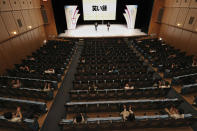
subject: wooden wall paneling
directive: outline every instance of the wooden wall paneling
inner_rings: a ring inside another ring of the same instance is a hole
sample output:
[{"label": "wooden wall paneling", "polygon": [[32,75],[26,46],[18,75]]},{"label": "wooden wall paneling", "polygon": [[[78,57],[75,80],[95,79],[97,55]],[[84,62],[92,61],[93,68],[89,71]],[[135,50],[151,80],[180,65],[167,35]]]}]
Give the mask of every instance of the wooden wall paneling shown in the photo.
[{"label": "wooden wall paneling", "polygon": [[173,6],[172,5],[172,0],[165,0],[164,6],[167,7]]},{"label": "wooden wall paneling", "polygon": [[27,55],[31,54],[28,52],[32,51],[30,50],[31,48],[30,43],[26,33],[19,36],[20,37],[23,49],[21,55],[22,53],[22,59],[24,59]]},{"label": "wooden wall paneling", "polygon": [[22,15],[24,19],[26,26],[27,31],[28,30],[32,29],[33,25],[31,20],[29,10],[22,10]]},{"label": "wooden wall paneling", "polygon": [[4,57],[7,62],[6,65],[7,65],[6,69],[9,69],[15,67],[13,66],[17,61],[17,57],[14,50],[13,51],[13,47],[10,40],[7,41],[2,44],[0,44],[1,50],[2,54],[3,52]]},{"label": "wooden wall paneling", "polygon": [[0,72],[2,73],[7,69],[5,68],[11,67],[11,65],[8,60],[9,60],[8,54],[10,54],[6,51],[8,50],[5,50],[5,46],[4,48],[5,44],[9,43],[7,42],[0,44],[0,53],[3,59],[1,59],[1,63],[2,61],[1,65],[2,63],[1,68],[3,71]]},{"label": "wooden wall paneling", "polygon": [[32,35],[32,31],[30,31],[25,34],[27,35],[23,37],[25,38],[23,39],[28,40],[28,48],[29,56],[32,52],[33,50],[34,52],[34,43],[35,45],[34,39]]},{"label": "wooden wall paneling", "polygon": [[37,13],[37,8],[36,8],[32,10],[33,12],[32,11],[35,23],[35,27],[38,27],[39,25],[39,15]]},{"label": "wooden wall paneling", "polygon": [[189,9],[187,8],[181,8],[179,11],[176,22],[176,26],[181,27],[183,27],[184,23],[185,23],[186,17],[189,11]]},{"label": "wooden wall paneling", "polygon": [[12,10],[10,3],[10,1],[8,0],[0,0],[0,11],[8,11]]},{"label": "wooden wall paneling", "polygon": [[170,25],[174,25],[175,27],[177,18],[180,8],[173,8],[171,14],[169,18],[168,24]]},{"label": "wooden wall paneling", "polygon": [[27,0],[19,0],[20,2],[21,8],[24,9],[28,9],[29,8]]},{"label": "wooden wall paneling", "polygon": [[191,39],[190,39],[189,43],[190,43],[187,49],[188,54],[191,55],[196,55],[197,57],[197,42],[196,44],[197,40],[197,33],[192,33]]},{"label": "wooden wall paneling", "polygon": [[40,35],[42,44],[43,46],[43,41],[47,39],[45,31],[44,26],[41,26],[40,29],[41,37]]},{"label": "wooden wall paneling", "polygon": [[42,12],[38,12],[41,10],[38,8],[37,7],[34,11],[34,13],[39,27],[41,24],[41,18],[39,17],[41,17],[40,13]]},{"label": "wooden wall paneling", "polygon": [[168,26],[169,25],[162,24],[160,29],[160,33],[159,36],[164,39],[165,42]]},{"label": "wooden wall paneling", "polygon": [[42,17],[40,8],[38,8],[37,11],[39,18],[40,25],[43,25],[44,24],[43,19]]},{"label": "wooden wall paneling", "polygon": [[40,0],[33,0],[33,8],[40,8]]},{"label": "wooden wall paneling", "polygon": [[32,28],[35,28],[36,26],[36,21],[34,15],[34,11],[33,13],[34,9],[30,9],[29,11],[28,9],[29,15],[29,19],[30,19],[32,24]]},{"label": "wooden wall paneling", "polygon": [[173,36],[172,43],[173,44],[175,48],[177,48],[180,41],[180,37],[182,33],[183,30],[178,28],[175,28]]},{"label": "wooden wall paneling", "polygon": [[29,4],[29,9],[32,9],[33,7],[33,5],[32,0],[27,0],[28,6]]},{"label": "wooden wall paneling", "polygon": [[183,0],[174,0],[173,7],[180,7],[181,5],[181,1]]},{"label": "wooden wall paneling", "polygon": [[179,44],[177,44],[177,47],[183,51],[187,51],[188,45],[189,47],[189,43],[192,33],[192,32],[184,30],[183,30],[180,37]]},{"label": "wooden wall paneling", "polygon": [[168,28],[166,34],[167,38],[166,39],[167,43],[173,46],[174,46],[173,43],[174,32],[175,28],[171,26],[168,26]]},{"label": "wooden wall paneling", "polygon": [[21,6],[19,0],[9,0],[12,8],[12,10],[21,10]]},{"label": "wooden wall paneling", "polygon": [[197,32],[197,20],[194,26],[193,31]]},{"label": "wooden wall paneling", "polygon": [[195,24],[197,20],[197,9],[190,9],[186,18],[186,20],[183,28],[191,31],[194,29]]},{"label": "wooden wall paneling", "polygon": [[12,59],[9,59],[15,62],[12,64],[17,64],[21,63],[21,59],[23,55],[22,52],[23,54],[23,49],[24,49],[22,45],[22,43],[20,37],[16,37],[12,39],[11,38],[10,42],[12,53],[10,54],[12,57]]},{"label": "wooden wall paneling", "polygon": [[0,42],[9,38],[9,34],[3,21],[0,15],[0,30],[1,28],[0,34],[1,38],[0,36]]},{"label": "wooden wall paneling", "polygon": [[0,50],[0,66],[1,64],[0,69],[0,74],[1,76],[4,72],[6,68],[7,64],[7,62],[1,51],[1,48]]},{"label": "wooden wall paneling", "polygon": [[32,43],[32,52],[36,50],[36,43],[37,45],[36,41],[36,37],[34,33],[34,31],[35,29],[31,31],[30,32],[29,36],[32,41],[31,45]]},{"label": "wooden wall paneling", "polygon": [[191,0],[182,0],[181,3],[181,7],[189,7]]},{"label": "wooden wall paneling", "polygon": [[191,0],[190,4],[190,8],[197,8],[197,1],[195,0]]},{"label": "wooden wall paneling", "polygon": [[168,24],[169,16],[170,16],[170,12],[171,8],[166,8],[165,7],[164,12],[162,19],[162,23]]},{"label": "wooden wall paneling", "polygon": [[21,12],[22,11],[13,11],[13,14],[15,21],[16,24],[20,33],[24,32],[28,29],[25,27],[27,27],[24,20],[22,15]]},{"label": "wooden wall paneling", "polygon": [[11,37],[12,36],[13,36],[19,33],[19,32],[17,28],[17,26],[15,22],[14,18],[11,12],[1,12],[1,15],[3,19],[3,21]]}]

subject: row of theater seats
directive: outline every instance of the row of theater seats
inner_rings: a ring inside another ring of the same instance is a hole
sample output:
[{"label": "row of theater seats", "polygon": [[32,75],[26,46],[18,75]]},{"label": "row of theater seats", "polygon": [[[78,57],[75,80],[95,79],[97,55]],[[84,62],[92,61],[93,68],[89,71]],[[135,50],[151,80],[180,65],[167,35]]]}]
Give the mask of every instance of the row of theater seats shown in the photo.
[{"label": "row of theater seats", "polygon": [[195,120],[196,122],[196,117],[192,116],[192,114],[182,114],[184,115],[184,119],[178,119],[176,120],[172,118],[168,115],[164,115],[146,116],[135,116],[135,121],[130,122],[126,121],[123,121],[122,117],[111,117],[93,118],[86,118],[86,122],[82,124],[74,124],[72,119],[63,119],[60,121],[60,125],[61,125],[63,130],[74,130],[79,129],[94,130],[92,129],[101,130],[107,130],[105,129],[112,130],[119,130],[141,128],[157,128],[174,127],[178,127],[187,126],[191,125]]},{"label": "row of theater seats", "polygon": [[69,92],[71,100],[104,100],[117,99],[126,99],[137,98],[135,99],[146,97],[144,98],[159,97],[165,97],[168,93],[170,90],[170,88],[163,88],[151,87],[149,88],[142,88],[130,90],[120,89],[105,89],[101,90],[101,89],[93,91],[87,90],[72,90]]},{"label": "row of theater seats", "polygon": [[[135,48],[147,58],[153,65],[153,66],[157,67],[159,71],[164,73],[164,77],[167,78],[172,78],[172,80],[171,84],[175,86],[181,86],[181,91],[179,92],[183,95],[191,94],[189,95],[191,96],[197,92],[197,63],[196,56],[192,55],[189,56],[184,52],[179,51],[181,50],[175,49],[171,46],[164,43],[164,42],[157,39],[147,39],[145,40],[141,40],[133,41],[132,44]],[[194,100],[193,102],[196,107],[197,103],[197,96],[194,96]]]},{"label": "row of theater seats", "polygon": [[150,99],[132,100],[122,100],[104,101],[99,101],[81,102],[68,102],[65,104],[66,110],[67,113],[71,113],[80,112],[87,113],[108,112],[120,112],[124,109],[122,109],[123,105],[132,105],[132,108],[134,111],[145,110],[162,109],[171,107],[172,105],[177,106],[178,106],[183,102],[175,98],[171,99],[166,98],[164,99]]},{"label": "row of theater seats", "polygon": [[[0,122],[0,127],[17,128],[15,129],[31,131],[29,130],[38,131],[39,129],[39,125],[37,120],[40,116],[48,111],[47,104],[46,102],[53,99],[54,94],[54,90],[57,90],[58,86],[58,82],[62,81],[61,80],[61,76],[65,74],[64,73],[68,66],[75,49],[75,44],[72,42],[67,42],[54,40],[47,42],[44,46],[39,49],[30,56],[23,60],[21,64],[17,64],[14,69],[8,70],[6,74],[0,76],[0,105],[1,109]],[[17,112],[21,112],[22,116],[22,120],[13,122],[14,116],[10,116],[10,112],[13,112],[17,108]]]},{"label": "row of theater seats", "polygon": [[[88,129],[121,129],[138,128],[155,127],[177,126],[181,126],[189,124],[187,118],[192,119],[194,117],[190,114],[185,114],[185,119],[176,120],[167,115],[149,116],[136,116],[134,121],[128,122],[122,117],[111,117],[110,115],[114,113],[119,113],[123,111],[123,107],[127,107],[132,106],[132,110],[134,113],[139,111],[144,112],[151,110],[162,111],[163,115],[168,113],[162,110],[165,108],[170,108],[171,106],[180,107],[183,101],[176,98],[170,98],[169,94],[171,90],[170,86],[161,86],[162,79],[157,72],[156,72],[133,51],[123,40],[116,40],[118,39],[110,40],[105,39],[103,40],[86,40],[84,45],[75,76],[75,80],[73,82],[73,89],[69,92],[70,96],[70,101],[65,103],[65,107],[67,116],[78,113],[85,113],[86,118],[84,123],[74,123],[75,119],[63,119],[59,122],[63,130]],[[108,113],[110,117],[100,118],[98,114],[103,114],[101,113],[107,114]],[[97,117],[90,116],[95,113]],[[130,86],[128,90],[126,84]],[[165,121],[169,124],[164,124]]]},{"label": "row of theater seats", "polygon": [[195,72],[197,72],[197,68],[196,66],[192,66],[193,64],[193,60],[194,56],[187,56],[185,52],[181,52],[180,50],[176,49],[173,47],[164,43],[164,42],[157,39],[146,39],[144,40],[134,41],[132,44],[138,51],[144,55],[144,57],[148,59],[154,67],[157,67],[159,71],[164,72],[164,77],[169,78],[182,75],[191,74]]}]

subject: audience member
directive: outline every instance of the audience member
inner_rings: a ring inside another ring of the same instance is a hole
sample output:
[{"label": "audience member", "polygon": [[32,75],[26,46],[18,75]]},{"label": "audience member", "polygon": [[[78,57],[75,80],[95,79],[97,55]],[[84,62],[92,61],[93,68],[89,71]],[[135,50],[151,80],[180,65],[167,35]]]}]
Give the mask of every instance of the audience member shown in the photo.
[{"label": "audience member", "polygon": [[12,80],[11,84],[12,82],[12,88],[20,88],[21,86],[20,80]]},{"label": "audience member", "polygon": [[85,58],[83,56],[81,59],[81,63],[85,63]]},{"label": "audience member", "polygon": [[171,117],[175,119],[177,119],[184,118],[184,114],[180,114],[178,110],[173,106],[170,108],[170,110],[166,108],[165,109],[165,110],[170,116]]},{"label": "audience member", "polygon": [[42,90],[47,91],[51,91],[51,83],[47,83],[47,81],[44,86],[44,89]]},{"label": "audience member", "polygon": [[127,109],[126,105],[123,105],[123,110],[120,114],[122,117],[124,121],[126,121],[128,116],[129,116],[130,112],[129,114],[129,110],[128,112]]},{"label": "audience member", "polygon": [[109,73],[118,73],[119,72],[118,69],[117,70],[115,66],[114,65],[110,71],[109,69]]},{"label": "audience member", "polygon": [[194,96],[194,98],[193,105],[196,106],[197,106],[197,96]]},{"label": "audience member", "polygon": [[21,112],[21,108],[19,107],[17,107],[16,112],[11,115],[11,119],[9,119],[9,121],[14,122],[21,122],[23,117]]},{"label": "audience member", "polygon": [[127,84],[126,82],[124,89],[128,90],[129,89],[134,89],[134,86],[129,86],[128,82]]},{"label": "audience member", "polygon": [[84,117],[82,113],[76,113],[78,114],[74,117],[73,122],[73,123],[77,124],[78,123],[84,123],[85,121]]},{"label": "audience member", "polygon": [[44,71],[44,73],[49,74],[54,74],[55,72],[56,71],[52,68],[49,69]]}]

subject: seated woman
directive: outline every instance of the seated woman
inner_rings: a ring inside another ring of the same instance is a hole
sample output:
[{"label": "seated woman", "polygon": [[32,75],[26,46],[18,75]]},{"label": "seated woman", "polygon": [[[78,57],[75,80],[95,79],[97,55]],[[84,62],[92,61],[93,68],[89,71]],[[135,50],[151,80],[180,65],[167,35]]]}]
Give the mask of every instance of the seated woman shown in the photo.
[{"label": "seated woman", "polygon": [[54,74],[55,72],[56,71],[52,68],[49,69],[44,71],[44,73],[49,74]]},{"label": "seated woman", "polygon": [[44,86],[44,89],[42,90],[47,91],[51,91],[51,83],[47,83],[47,81]]},{"label": "seated woman", "polygon": [[19,107],[17,107],[16,112],[12,114],[12,118],[8,121],[15,122],[21,122],[23,117],[21,112],[21,108]]},{"label": "seated woman", "polygon": [[177,119],[184,118],[184,114],[180,114],[178,110],[177,110],[173,105],[170,109],[169,111],[166,107],[165,110],[170,116],[171,117],[175,119]]},{"label": "seated woman", "polygon": [[114,65],[110,71],[109,69],[109,73],[118,73],[119,72],[115,67]]},{"label": "seated woman", "polygon": [[19,80],[12,80],[11,85],[12,83],[12,88],[20,88],[21,86],[21,84]]},{"label": "seated woman", "polygon": [[130,114],[129,110],[128,112],[127,109],[127,108],[125,104],[123,106],[123,110],[120,114],[125,122]]},{"label": "seated woman", "polygon": [[73,122],[73,123],[77,124],[78,123],[84,123],[85,121],[84,117],[82,113],[76,113],[78,114],[74,117]]},{"label": "seated woman", "polygon": [[130,87],[128,83],[126,83],[124,89],[126,90],[130,89],[130,90],[134,89],[134,86],[132,86]]}]

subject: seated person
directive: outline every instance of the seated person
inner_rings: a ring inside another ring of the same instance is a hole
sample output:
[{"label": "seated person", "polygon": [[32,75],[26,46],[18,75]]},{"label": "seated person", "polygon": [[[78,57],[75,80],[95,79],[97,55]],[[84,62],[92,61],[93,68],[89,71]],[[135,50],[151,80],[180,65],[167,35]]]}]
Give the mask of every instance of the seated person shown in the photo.
[{"label": "seated person", "polygon": [[10,121],[13,122],[21,122],[23,117],[21,112],[21,108],[19,107],[17,107],[16,113],[14,113],[8,112],[4,114],[4,117]]},{"label": "seated person", "polygon": [[158,86],[159,84],[159,88],[169,88],[169,86],[167,86],[165,81],[163,79],[161,82],[160,80]]},{"label": "seated person", "polygon": [[85,58],[83,56],[81,59],[81,63],[85,63]]},{"label": "seated person", "polygon": [[34,61],[35,61],[35,58],[34,57],[30,57],[29,60]]},{"label": "seated person", "polygon": [[197,58],[196,55],[193,59],[192,67],[193,65],[193,67],[197,66]]},{"label": "seated person", "polygon": [[55,72],[56,71],[52,68],[49,69],[44,71],[44,73],[49,74],[54,74]]},{"label": "seated person", "polygon": [[128,117],[130,113],[131,112],[127,111],[127,108],[125,104],[123,106],[123,110],[120,114],[125,122],[125,119],[126,121]]},{"label": "seated person", "polygon": [[165,110],[170,116],[171,117],[175,119],[177,119],[184,118],[184,114],[180,114],[178,110],[177,110],[173,105],[170,109],[169,111],[166,107]]},{"label": "seated person", "polygon": [[21,86],[21,84],[19,80],[12,80],[11,85],[12,83],[12,88],[20,88]]},{"label": "seated person", "polygon": [[128,90],[129,89],[134,89],[134,86],[132,86],[130,87],[128,83],[126,83],[124,89]]},{"label": "seated person", "polygon": [[18,69],[29,72],[30,71],[29,67],[25,65],[26,66],[20,66],[20,68]]},{"label": "seated person", "polygon": [[109,73],[118,73],[119,72],[115,67],[114,65],[110,71],[109,69]]},{"label": "seated person", "polygon": [[47,91],[51,91],[51,83],[47,83],[47,81],[44,86],[44,89],[42,90]]},{"label": "seated person", "polygon": [[133,106],[129,105],[129,116],[127,118],[128,121],[132,121],[135,120],[135,116],[133,110],[132,112],[132,107]]},{"label": "seated person", "polygon": [[73,122],[73,123],[77,124],[78,123],[84,123],[85,121],[84,117],[82,113],[76,113],[78,114],[74,117]]}]

